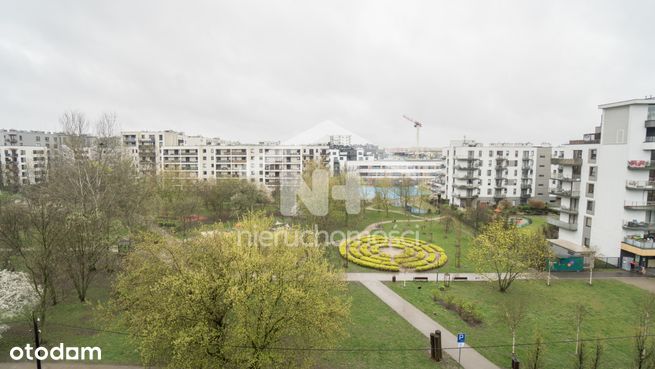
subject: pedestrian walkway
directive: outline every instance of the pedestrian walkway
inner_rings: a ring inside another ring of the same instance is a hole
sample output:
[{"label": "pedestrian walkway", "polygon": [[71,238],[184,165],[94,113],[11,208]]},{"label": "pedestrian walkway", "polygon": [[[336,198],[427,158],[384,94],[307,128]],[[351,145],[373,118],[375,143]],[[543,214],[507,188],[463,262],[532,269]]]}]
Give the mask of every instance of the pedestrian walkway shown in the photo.
[{"label": "pedestrian walkway", "polygon": [[[351,282],[358,281],[391,281],[395,275],[397,282],[409,281],[413,281],[415,277],[419,277],[421,279],[425,278],[429,281],[435,282],[437,278],[437,272],[405,272],[361,272],[359,273],[346,273],[346,280]],[[495,273],[449,273],[449,276],[452,282],[463,281],[471,281],[476,282],[483,281],[496,280],[497,277]],[[518,279],[530,279],[534,276],[530,274],[526,274],[517,278]],[[443,281],[445,275],[443,272],[438,274],[439,281]],[[542,280],[545,276],[539,276]],[[557,277],[551,277],[554,279]]]},{"label": "pedestrian walkway", "polygon": [[[436,330],[440,330],[442,335],[442,345],[445,349],[444,351],[456,361],[458,360],[457,340],[455,335],[447,330],[424,313],[402,298],[378,280],[367,280],[360,282],[367,288],[423,334],[426,336],[426,345],[428,345],[428,336]],[[461,357],[460,364],[463,368],[472,369],[498,369],[500,368],[467,345],[464,345],[461,351]]]}]

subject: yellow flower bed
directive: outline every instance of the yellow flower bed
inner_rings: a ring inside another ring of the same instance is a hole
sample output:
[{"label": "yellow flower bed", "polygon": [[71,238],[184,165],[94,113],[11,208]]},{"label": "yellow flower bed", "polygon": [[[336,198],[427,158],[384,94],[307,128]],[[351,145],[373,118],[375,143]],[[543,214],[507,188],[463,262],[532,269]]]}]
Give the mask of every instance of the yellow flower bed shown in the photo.
[{"label": "yellow flower bed", "polygon": [[[407,269],[413,269],[416,271],[424,271],[437,268],[443,265],[447,262],[447,257],[443,249],[436,245],[420,240],[399,237],[389,238],[378,235],[367,235],[354,240],[350,240],[350,242],[342,241],[338,248],[341,256],[356,264],[363,266],[385,271],[399,271],[401,267]],[[384,249],[390,247],[403,250],[401,254],[392,256],[385,252],[380,250],[380,248]]]}]

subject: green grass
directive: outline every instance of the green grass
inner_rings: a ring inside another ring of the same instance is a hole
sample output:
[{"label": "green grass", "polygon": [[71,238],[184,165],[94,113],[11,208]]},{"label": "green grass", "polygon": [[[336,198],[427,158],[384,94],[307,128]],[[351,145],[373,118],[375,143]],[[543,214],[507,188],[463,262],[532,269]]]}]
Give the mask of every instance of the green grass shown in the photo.
[{"label": "green grass", "polygon": [[[95,312],[95,308],[99,302],[106,301],[108,297],[109,283],[105,280],[99,280],[89,289],[88,302],[83,304],[77,299],[73,292],[57,305],[50,308],[46,317],[46,322],[43,328],[43,340],[45,346],[53,346],[63,343],[67,346],[101,347],[102,353],[102,363],[125,364],[132,364],[139,363],[139,356],[135,348],[126,335],[104,332],[100,332],[96,330],[116,330],[116,327],[108,327],[100,320]],[[31,330],[31,323],[25,319],[20,322],[10,324],[10,330],[4,333],[0,343],[0,361],[9,361],[9,350],[15,346],[24,346],[28,343],[33,344],[34,339]],[[80,327],[89,329],[72,328],[68,326]]]},{"label": "green grass", "polygon": [[[383,228],[386,232],[397,231],[417,231],[420,239],[424,241],[433,243],[441,247],[445,250],[448,260],[446,264],[438,269],[439,272],[474,272],[474,267],[468,260],[467,256],[474,236],[471,228],[454,220],[448,233],[445,232],[444,226],[440,221],[416,222],[389,224],[384,225]],[[461,253],[460,268],[456,268],[456,257],[457,229],[458,224],[461,224]],[[437,270],[432,270],[427,273],[434,272]]]},{"label": "green grass", "polygon": [[[351,320],[347,325],[349,336],[336,346],[342,348],[369,348],[374,349],[429,348],[429,339],[423,335],[363,286],[358,283],[349,283],[349,294],[352,298]],[[322,353],[317,367],[335,369],[383,369],[410,368],[414,369],[431,368],[457,368],[457,364],[450,360],[439,364],[431,360],[427,351],[388,351],[353,352],[343,351]]]},{"label": "green grass", "polygon": [[[483,318],[481,326],[471,327],[454,313],[433,302],[431,298],[432,288],[417,289],[417,283],[411,283],[404,289],[401,284],[388,283],[389,287],[447,328],[452,332],[464,332],[468,334],[467,342],[473,346],[500,345],[511,345],[511,335],[502,317],[503,311],[501,307],[505,301],[527,301],[526,315],[519,329],[516,342],[523,343],[534,342],[536,332],[540,332],[545,342],[550,342],[575,339],[574,308],[577,303],[582,303],[591,311],[584,319],[581,336],[586,339],[595,339],[601,337],[622,337],[634,335],[639,304],[647,298],[648,293],[635,287],[614,280],[597,280],[592,287],[581,281],[555,281],[550,288],[542,281],[515,281],[507,293],[501,293],[494,289],[494,285],[484,282],[455,282],[447,293],[476,304]],[[633,338],[604,340],[603,368],[628,368],[632,366]],[[573,368],[575,343],[553,343],[545,345],[544,368]],[[504,367],[510,366],[511,346],[495,348],[481,348],[480,352],[495,363]],[[517,351],[520,360],[526,361],[529,349],[525,346],[518,346]],[[594,343],[589,341],[587,349],[591,350]]]},{"label": "green grass", "polygon": [[546,220],[547,216],[543,215],[533,215],[529,216],[523,216],[530,219],[532,223],[521,229],[528,230],[540,230],[543,225],[546,224]]}]

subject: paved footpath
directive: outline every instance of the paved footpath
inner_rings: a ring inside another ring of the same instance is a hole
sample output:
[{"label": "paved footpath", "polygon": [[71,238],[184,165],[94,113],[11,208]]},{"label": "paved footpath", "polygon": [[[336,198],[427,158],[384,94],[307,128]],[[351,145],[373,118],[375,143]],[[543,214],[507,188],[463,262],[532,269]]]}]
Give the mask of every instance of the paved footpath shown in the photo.
[{"label": "paved footpath", "polygon": [[[458,360],[458,353],[456,336],[447,330],[424,313],[402,298],[382,283],[382,282],[375,280],[368,280],[360,282],[373,293],[423,334],[427,337],[436,330],[440,330],[442,334],[442,346],[450,349],[443,350],[456,361]],[[461,359],[460,364],[463,368],[472,369],[500,369],[494,364],[466,344],[461,351]]]}]

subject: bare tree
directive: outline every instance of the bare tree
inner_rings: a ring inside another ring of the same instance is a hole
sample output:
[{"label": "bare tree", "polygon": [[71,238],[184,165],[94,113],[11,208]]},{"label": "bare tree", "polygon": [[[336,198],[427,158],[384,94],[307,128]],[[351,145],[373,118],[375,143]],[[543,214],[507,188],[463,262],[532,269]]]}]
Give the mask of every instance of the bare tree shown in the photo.
[{"label": "bare tree", "polygon": [[512,337],[512,354],[515,355],[516,335],[521,324],[526,314],[526,307],[527,303],[522,299],[514,299],[512,300],[506,299],[503,305],[503,317],[511,333]]},{"label": "bare tree", "polygon": [[576,328],[576,342],[575,353],[578,354],[581,349],[580,335],[581,331],[582,324],[584,319],[588,313],[587,308],[583,304],[579,303],[575,307],[574,317],[574,321]]},{"label": "bare tree", "polygon": [[649,297],[641,304],[637,322],[635,338],[635,369],[651,369],[655,368],[654,355],[655,346],[652,340],[650,329],[652,322],[653,311],[655,307],[655,297],[649,294]]},{"label": "bare tree", "polygon": [[66,232],[63,222],[63,211],[48,195],[42,192],[40,188],[34,188],[26,193],[25,201],[3,205],[0,214],[0,244],[11,249],[20,260],[25,270],[28,274],[34,291],[38,298],[38,311],[41,322],[45,321],[48,303],[57,304],[56,288],[60,267],[58,255],[65,238]]}]

